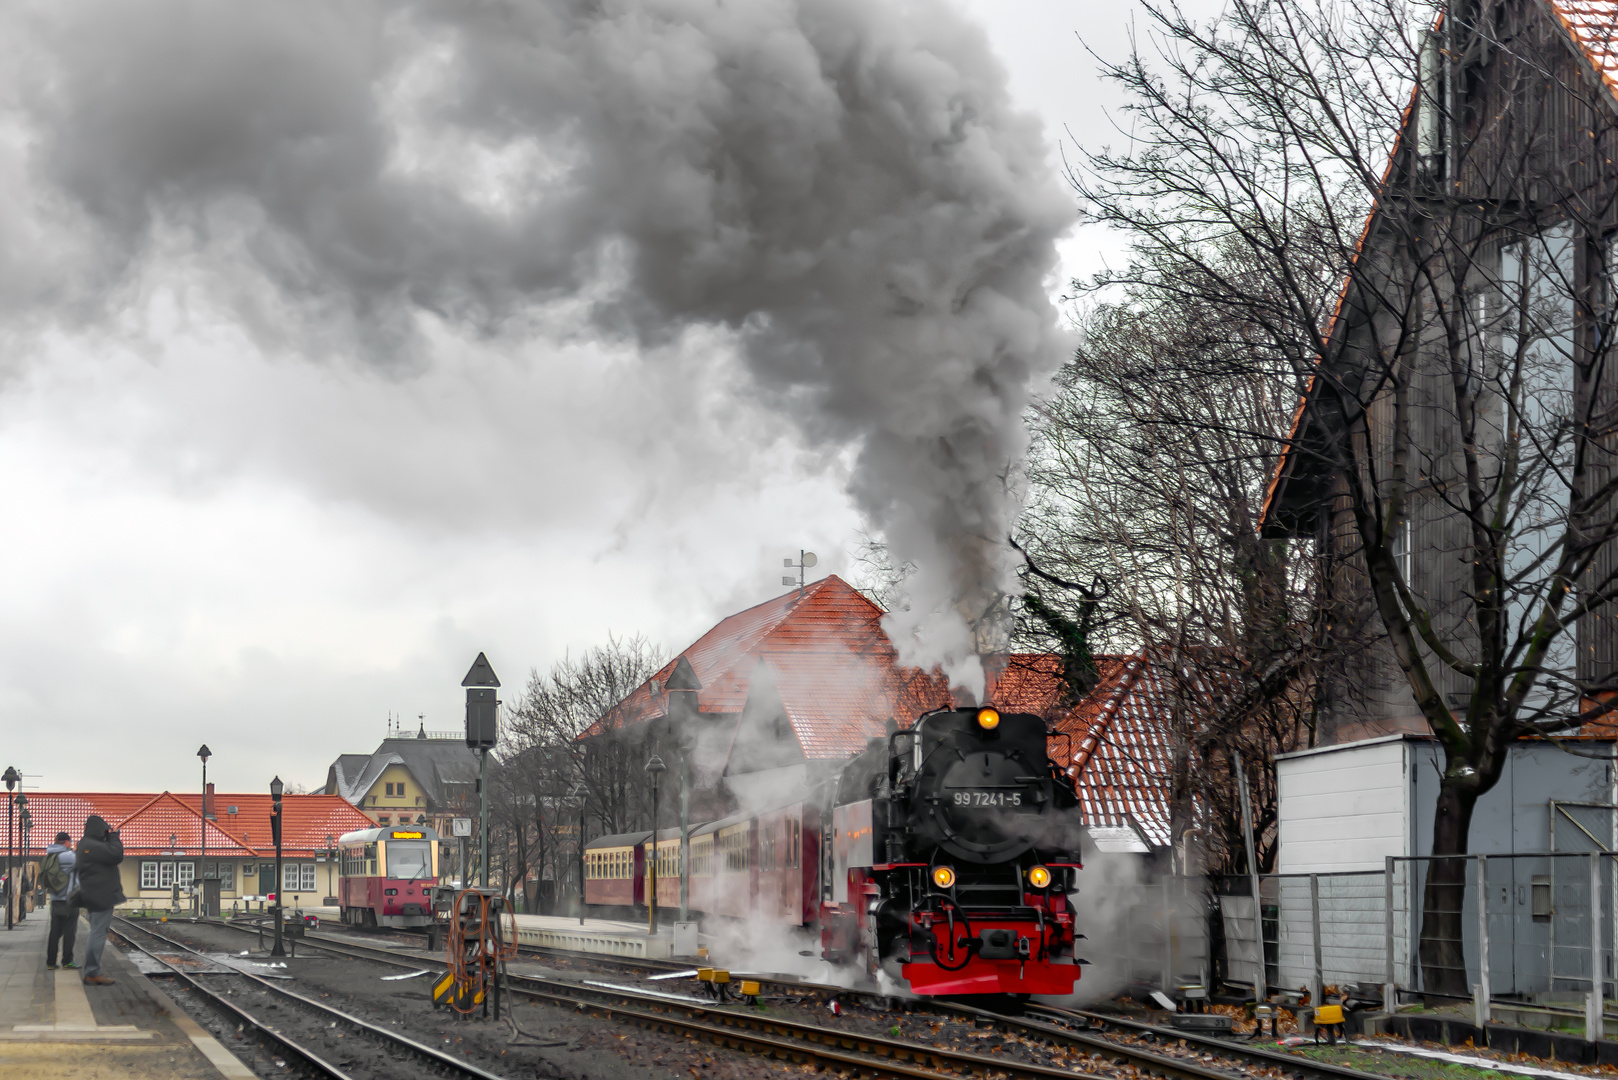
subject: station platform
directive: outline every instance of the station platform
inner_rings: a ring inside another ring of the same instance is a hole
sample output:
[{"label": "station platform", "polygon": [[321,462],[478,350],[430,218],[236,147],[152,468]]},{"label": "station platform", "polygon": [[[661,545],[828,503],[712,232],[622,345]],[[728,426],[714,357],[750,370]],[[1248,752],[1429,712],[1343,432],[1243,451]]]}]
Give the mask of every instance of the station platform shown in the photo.
[{"label": "station platform", "polygon": [[[45,970],[45,949],[49,926],[48,912],[40,909],[8,932],[0,926],[0,1068],[7,1077],[28,1080],[175,1080],[251,1080],[254,1073],[139,972],[110,942],[103,953],[103,973],[116,980],[111,986],[84,986],[80,970]],[[74,960],[81,963],[89,925],[81,917]]]},{"label": "station platform", "polygon": [[[516,917],[519,943],[542,948],[553,948],[638,959],[674,959],[674,938],[669,927],[663,926],[659,935],[649,936],[644,922],[586,918],[582,925],[576,917],[519,914]],[[301,911],[317,915],[324,921],[337,921],[341,915],[336,907],[302,907]]]}]

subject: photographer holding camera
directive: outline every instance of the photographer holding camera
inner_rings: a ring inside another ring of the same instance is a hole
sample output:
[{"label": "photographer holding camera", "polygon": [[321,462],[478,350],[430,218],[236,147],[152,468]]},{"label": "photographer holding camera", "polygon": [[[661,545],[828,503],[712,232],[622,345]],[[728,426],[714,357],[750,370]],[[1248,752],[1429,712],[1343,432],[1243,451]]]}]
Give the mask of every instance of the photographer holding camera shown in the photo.
[{"label": "photographer holding camera", "polygon": [[79,884],[79,906],[86,911],[90,923],[86,946],[83,982],[88,985],[111,985],[115,980],[102,974],[101,960],[107,934],[115,907],[126,898],[121,888],[121,876],[118,868],[124,857],[122,844],[117,832],[110,830],[106,821],[98,815],[92,815],[86,820],[82,837],[76,849]]}]

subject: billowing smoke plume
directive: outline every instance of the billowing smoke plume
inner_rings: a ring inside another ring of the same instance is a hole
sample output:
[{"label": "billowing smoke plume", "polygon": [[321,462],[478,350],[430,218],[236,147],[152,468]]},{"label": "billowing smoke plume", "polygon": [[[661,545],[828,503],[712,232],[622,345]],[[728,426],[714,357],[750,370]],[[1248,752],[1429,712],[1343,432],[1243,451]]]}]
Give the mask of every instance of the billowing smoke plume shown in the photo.
[{"label": "billowing smoke plume", "polygon": [[722,327],[739,347],[754,386],[820,446],[858,448],[851,491],[898,561],[915,564],[909,603],[889,628],[907,661],[943,663],[961,685],[982,690],[972,637],[962,616],[1006,585],[1002,545],[1012,511],[1001,478],[1025,447],[1020,418],[1032,384],[1059,362],[1064,345],[1045,289],[1072,206],[1050,172],[1037,123],[1014,110],[982,34],[938,0],[531,0],[524,2],[61,0],[9,16],[21,120],[37,202],[0,211],[0,240],[17,241],[42,218],[67,223],[75,239],[45,260],[0,262],[0,301],[18,311],[96,314],[153,260],[183,258],[260,338],[318,356],[351,350],[385,363],[420,363],[425,320],[495,335],[532,334],[560,309],[589,329],[654,346],[695,328]]}]

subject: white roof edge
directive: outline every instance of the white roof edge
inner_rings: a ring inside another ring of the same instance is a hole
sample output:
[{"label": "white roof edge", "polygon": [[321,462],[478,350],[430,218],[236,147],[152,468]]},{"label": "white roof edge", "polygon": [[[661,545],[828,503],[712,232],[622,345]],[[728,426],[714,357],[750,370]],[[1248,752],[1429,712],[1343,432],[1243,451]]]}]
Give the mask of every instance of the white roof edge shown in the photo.
[{"label": "white roof edge", "polygon": [[1430,742],[1434,740],[1434,736],[1411,732],[1401,732],[1393,734],[1345,743],[1341,743],[1282,753],[1274,755],[1274,759],[1278,761],[1319,755],[1402,741],[1413,741]]}]

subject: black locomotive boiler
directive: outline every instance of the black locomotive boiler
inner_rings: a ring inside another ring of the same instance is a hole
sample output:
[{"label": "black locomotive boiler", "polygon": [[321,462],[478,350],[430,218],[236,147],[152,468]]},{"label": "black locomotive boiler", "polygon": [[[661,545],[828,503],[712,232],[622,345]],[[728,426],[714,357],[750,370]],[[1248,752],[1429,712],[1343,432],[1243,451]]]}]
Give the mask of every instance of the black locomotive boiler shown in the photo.
[{"label": "black locomotive boiler", "polygon": [[934,710],[851,761],[835,782],[823,855],[821,913],[822,943],[826,959],[885,973],[918,994],[1070,994],[1080,971],[1074,958],[1075,924],[1069,899],[1079,867],[1080,821],[1074,786],[1048,754],[1046,725],[1040,717],[985,708]]}]

